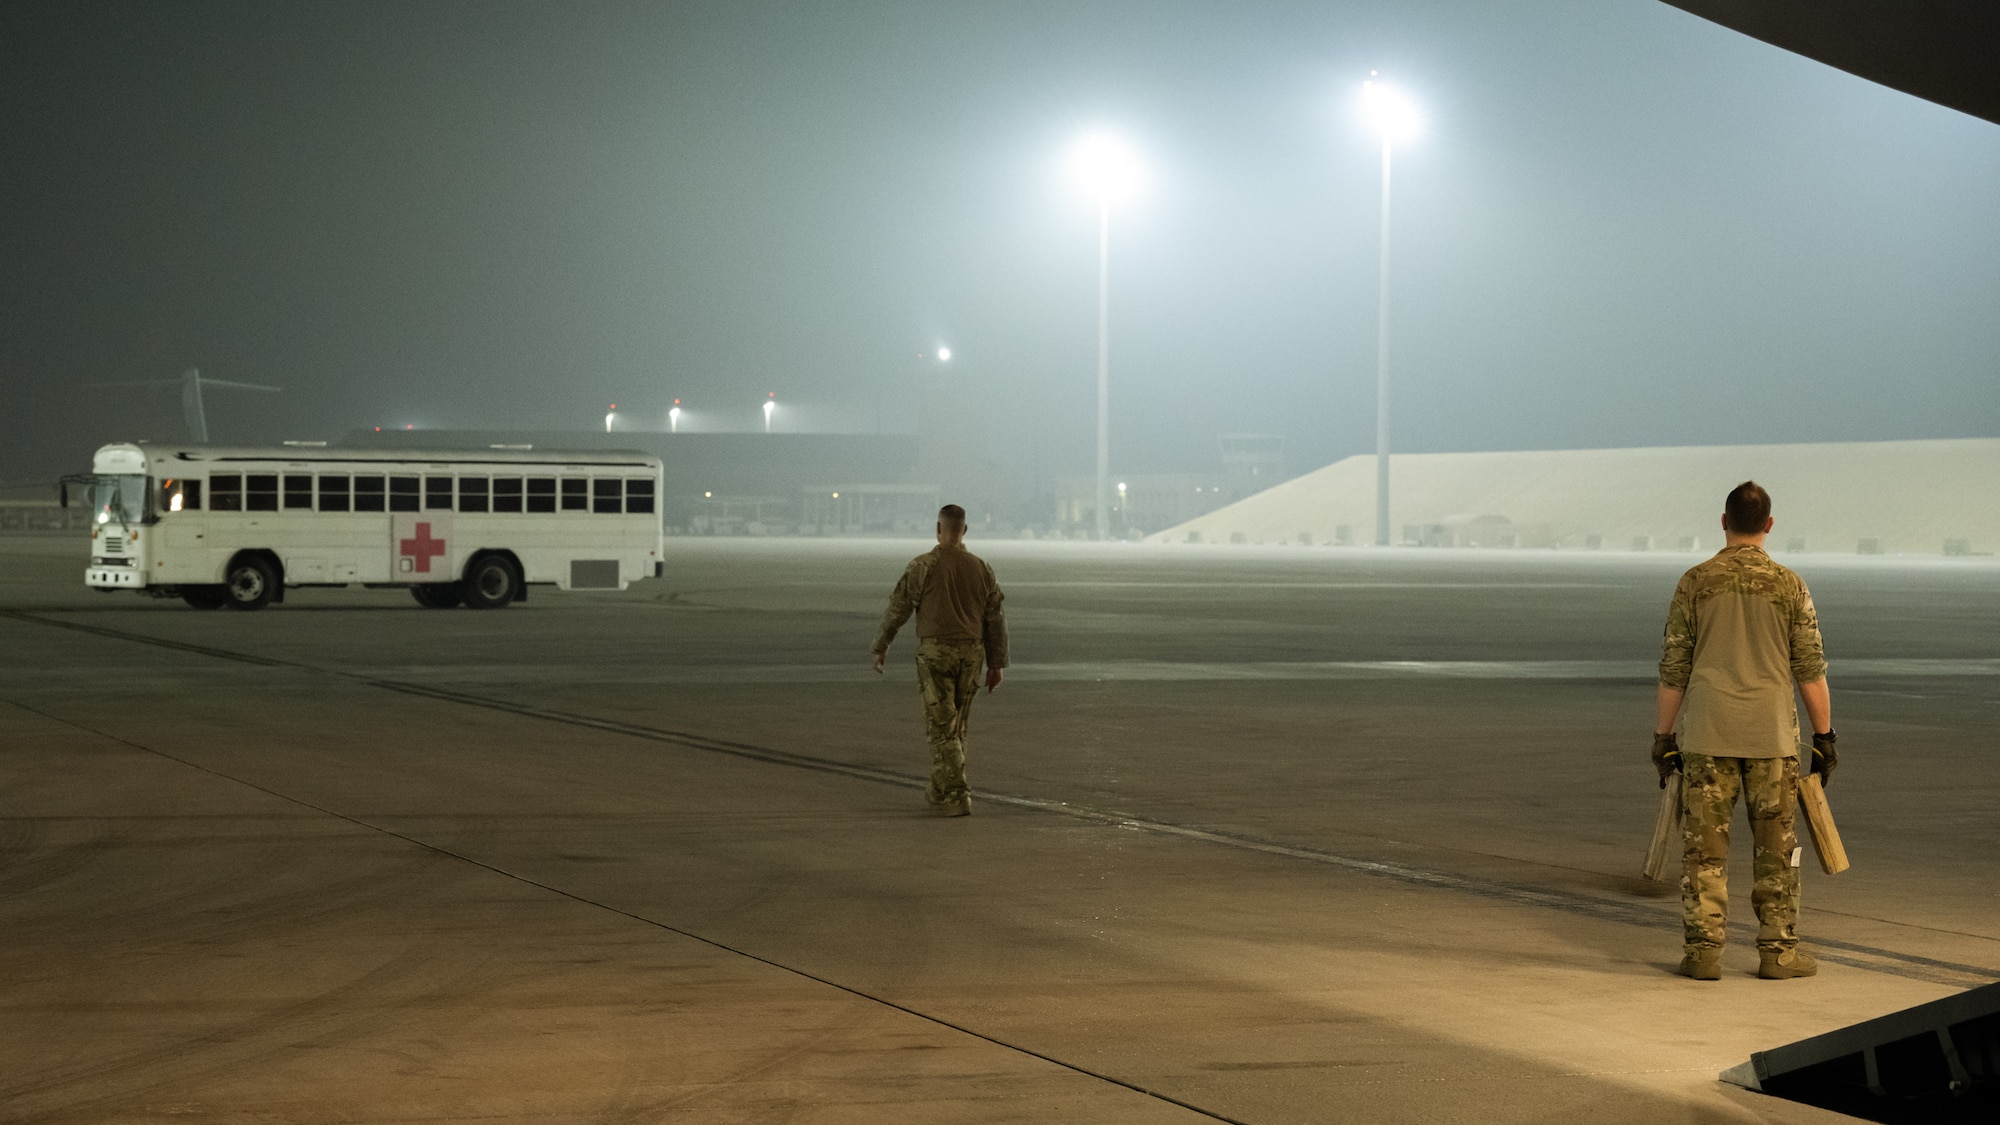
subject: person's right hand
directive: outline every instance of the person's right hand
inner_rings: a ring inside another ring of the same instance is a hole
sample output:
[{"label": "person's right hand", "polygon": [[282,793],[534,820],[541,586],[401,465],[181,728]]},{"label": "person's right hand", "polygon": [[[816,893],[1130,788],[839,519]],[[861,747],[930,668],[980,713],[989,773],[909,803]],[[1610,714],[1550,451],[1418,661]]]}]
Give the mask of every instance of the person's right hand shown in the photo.
[{"label": "person's right hand", "polygon": [[871,653],[872,670],[878,675],[883,673],[886,655],[885,652],[877,651]]},{"label": "person's right hand", "polygon": [[1670,732],[1655,735],[1653,740],[1652,759],[1659,773],[1659,787],[1664,789],[1669,777],[1682,769],[1682,759],[1676,735]]}]

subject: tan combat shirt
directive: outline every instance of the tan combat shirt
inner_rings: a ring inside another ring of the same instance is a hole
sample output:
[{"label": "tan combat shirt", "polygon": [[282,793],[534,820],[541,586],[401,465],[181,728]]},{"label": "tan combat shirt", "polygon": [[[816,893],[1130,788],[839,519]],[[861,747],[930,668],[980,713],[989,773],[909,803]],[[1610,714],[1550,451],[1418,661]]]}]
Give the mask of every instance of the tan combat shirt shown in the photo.
[{"label": "tan combat shirt", "polygon": [[1008,664],[1008,638],[1003,609],[1003,596],[990,565],[962,547],[941,546],[912,560],[893,591],[872,651],[885,652],[904,623],[915,613],[918,638],[982,641],[988,668],[1005,668]]},{"label": "tan combat shirt", "polygon": [[1717,757],[1776,758],[1795,755],[1800,740],[1793,685],[1823,679],[1827,668],[1815,609],[1804,580],[1753,544],[1727,548],[1684,574],[1677,584],[1667,620],[1659,677],[1661,686],[1686,691],[1680,742],[1683,752]]}]

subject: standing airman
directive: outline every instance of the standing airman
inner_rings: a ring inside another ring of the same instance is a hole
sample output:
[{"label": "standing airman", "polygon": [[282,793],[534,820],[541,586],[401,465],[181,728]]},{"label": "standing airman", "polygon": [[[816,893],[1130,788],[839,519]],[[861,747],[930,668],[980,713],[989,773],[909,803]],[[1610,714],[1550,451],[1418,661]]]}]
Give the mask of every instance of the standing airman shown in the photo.
[{"label": "standing airman", "polygon": [[1816,959],[1797,947],[1800,848],[1795,828],[1799,735],[1794,684],[1813,728],[1811,770],[1829,778],[1837,760],[1821,635],[1812,598],[1802,578],[1767,555],[1763,542],[1774,524],[1769,494],[1753,481],[1729,492],[1722,521],[1726,544],[1718,554],[1682,575],[1670,605],[1660,666],[1653,757],[1663,785],[1675,769],[1684,773],[1683,957],[1679,972],[1696,980],[1718,980],[1727,922],[1727,870],[1730,826],[1739,793],[1747,803],[1754,844],[1754,906],[1758,918],[1759,977],[1772,980],[1816,974]]}]

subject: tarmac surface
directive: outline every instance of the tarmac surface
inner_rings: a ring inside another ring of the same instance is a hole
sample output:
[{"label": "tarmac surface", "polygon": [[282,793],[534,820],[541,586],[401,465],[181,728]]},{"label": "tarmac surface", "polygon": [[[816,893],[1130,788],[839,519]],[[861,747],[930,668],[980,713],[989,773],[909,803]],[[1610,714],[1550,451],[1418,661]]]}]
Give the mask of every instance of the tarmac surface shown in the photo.
[{"label": "tarmac surface", "polygon": [[1719,984],[1679,979],[1677,890],[1637,878],[1658,792],[1647,754],[1659,629],[1683,555],[1102,546],[978,541],[1007,589],[1016,665],[971,716],[972,818],[927,817],[919,788],[928,766],[906,635],[879,681],[865,667],[877,615],[915,542],[669,540],[666,577],[615,595],[542,591],[507,611],[425,610],[398,591],[299,590],[265,613],[242,614],[82,590],[79,543],[15,536],[0,545],[0,1118],[11,1121],[1370,1122],[1820,1122],[1846,1118],[1720,1084],[1716,1073],[1762,1050],[2000,978],[2000,567],[1989,561],[1798,556],[1826,629],[1842,765],[1829,791],[1855,868],[1826,878],[1807,855],[1802,932],[1825,966],[1811,981],[1756,981],[1745,825],[1738,819],[1732,944]]}]

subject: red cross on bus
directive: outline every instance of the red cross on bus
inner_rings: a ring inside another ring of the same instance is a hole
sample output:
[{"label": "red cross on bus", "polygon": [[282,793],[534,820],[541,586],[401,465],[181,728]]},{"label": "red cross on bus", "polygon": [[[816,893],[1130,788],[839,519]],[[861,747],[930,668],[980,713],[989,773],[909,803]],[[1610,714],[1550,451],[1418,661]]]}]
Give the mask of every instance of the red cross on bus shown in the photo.
[{"label": "red cross on bus", "polygon": [[415,537],[400,539],[400,555],[414,557],[414,568],[416,572],[427,573],[431,571],[430,558],[442,558],[446,553],[446,540],[431,538],[432,522],[425,521],[415,524]]}]

